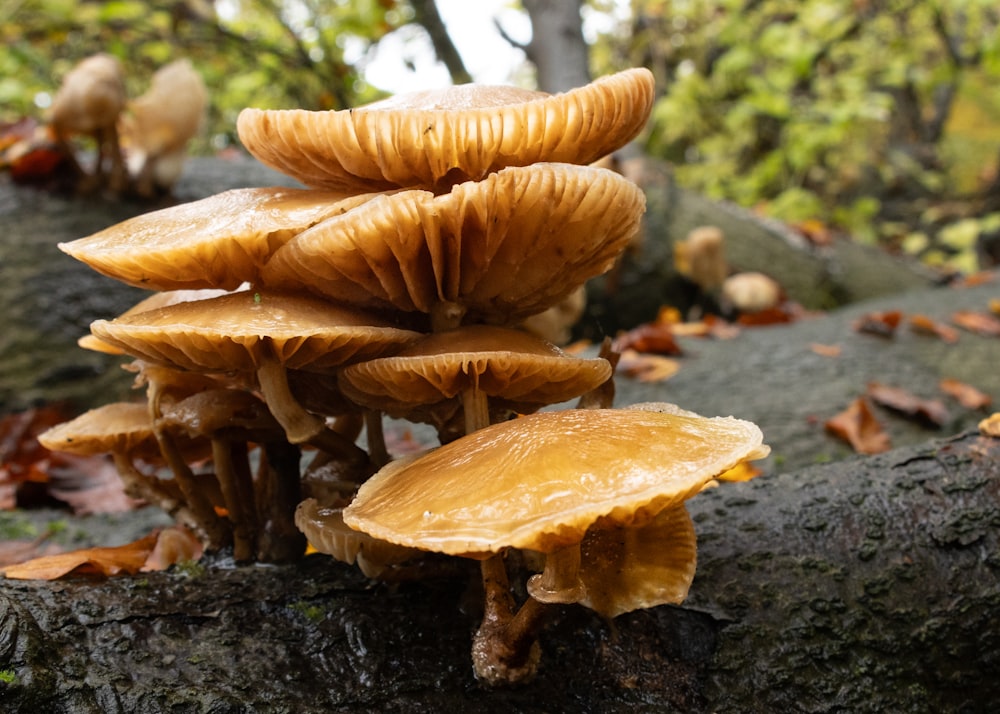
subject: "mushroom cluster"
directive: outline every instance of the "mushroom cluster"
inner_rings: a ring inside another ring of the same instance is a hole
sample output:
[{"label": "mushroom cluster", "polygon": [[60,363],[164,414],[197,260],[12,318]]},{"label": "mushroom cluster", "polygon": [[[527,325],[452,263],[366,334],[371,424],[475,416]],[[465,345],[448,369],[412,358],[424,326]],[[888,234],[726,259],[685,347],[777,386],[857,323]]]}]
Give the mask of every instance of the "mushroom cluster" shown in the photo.
[{"label": "mushroom cluster", "polygon": [[[477,675],[491,683],[519,681],[535,673],[542,617],[556,604],[579,603],[607,616],[684,598],[695,567],[694,533],[682,502],[767,450],[756,426],[732,418],[708,419],[665,405],[611,409],[613,354],[577,358],[519,326],[578,292],[585,281],[610,269],[636,232],[646,203],[641,189],[615,172],[589,165],[637,136],[652,109],[653,81],[649,71],[633,68],[559,95],[473,85],[406,95],[351,110],[332,112],[243,110],[237,125],[250,153],[309,187],[235,190],[135,218],[60,248],[101,272],[132,285],[160,291],[116,319],[95,321],[84,346],[129,355],[147,394],[146,406],[97,409],[42,436],[49,447],[111,451],[131,492],[163,506],[197,531],[209,549],[232,545],[236,559],[275,561],[301,557],[305,541],[376,578],[432,553],[477,559],[482,565],[485,615],[472,650]],[[384,415],[434,425],[441,445],[417,456],[392,458],[381,435]],[[540,571],[526,580],[528,599],[518,608],[512,599],[508,563],[516,552]],[[578,408],[540,411],[579,397]]]}]

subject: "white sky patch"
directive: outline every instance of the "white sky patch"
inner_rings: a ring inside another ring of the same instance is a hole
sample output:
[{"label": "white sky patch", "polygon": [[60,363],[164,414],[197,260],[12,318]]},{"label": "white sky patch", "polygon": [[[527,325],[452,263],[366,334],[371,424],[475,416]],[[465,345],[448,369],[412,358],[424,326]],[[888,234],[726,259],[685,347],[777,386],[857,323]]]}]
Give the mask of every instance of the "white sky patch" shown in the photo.
[{"label": "white sky patch", "polygon": [[[522,10],[511,8],[509,0],[438,0],[437,5],[446,28],[474,81],[487,84],[508,84],[525,59],[523,51],[511,45],[498,31],[495,22],[499,22],[510,37],[520,43],[527,43],[531,37],[530,20]],[[394,93],[441,88],[451,85],[451,78],[444,65],[438,62],[429,38],[418,26],[407,26],[382,39],[369,55],[365,64],[365,79],[375,87]]]}]

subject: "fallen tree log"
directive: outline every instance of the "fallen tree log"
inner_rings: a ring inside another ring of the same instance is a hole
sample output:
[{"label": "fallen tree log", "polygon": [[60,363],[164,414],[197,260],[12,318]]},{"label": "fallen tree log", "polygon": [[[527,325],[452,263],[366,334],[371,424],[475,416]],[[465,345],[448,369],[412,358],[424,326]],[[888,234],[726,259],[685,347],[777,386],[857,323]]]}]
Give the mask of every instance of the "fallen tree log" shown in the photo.
[{"label": "fallen tree log", "polygon": [[542,638],[543,659],[538,678],[523,687],[489,690],[472,676],[468,648],[479,617],[475,566],[410,583],[375,583],[325,557],[311,556],[299,565],[235,567],[220,559],[198,566],[103,581],[3,582],[0,594],[0,706],[10,712],[219,712],[506,711],[986,712],[1000,693],[1000,440],[967,433],[962,436],[713,489],[688,502],[699,535],[699,569],[686,605],[633,612],[606,623],[580,607],[561,608]]}]

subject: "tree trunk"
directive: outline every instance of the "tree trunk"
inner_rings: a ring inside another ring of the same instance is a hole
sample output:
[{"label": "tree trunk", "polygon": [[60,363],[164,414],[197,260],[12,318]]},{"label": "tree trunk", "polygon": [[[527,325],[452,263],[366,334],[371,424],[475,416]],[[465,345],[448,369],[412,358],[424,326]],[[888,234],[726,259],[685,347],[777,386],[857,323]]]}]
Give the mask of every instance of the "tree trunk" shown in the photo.
[{"label": "tree trunk", "polygon": [[581,12],[582,0],[523,0],[523,4],[530,17],[532,26],[532,39],[525,49],[528,58],[536,67],[539,90],[551,93],[561,92],[590,83],[589,58],[589,49],[583,37]]},{"label": "tree trunk", "polygon": [[230,561],[106,581],[4,582],[0,596],[0,702],[8,712],[80,712],[424,711],[699,712],[987,712],[1000,692],[1000,440],[971,435],[709,490],[688,502],[699,536],[699,569],[686,605],[633,612],[608,623],[579,607],[562,608],[542,637],[542,665],[535,681],[516,688],[489,689],[474,681],[469,652],[481,602],[476,563],[463,560],[453,574],[397,584],[374,583],[324,556],[313,556],[298,565],[234,567]]}]

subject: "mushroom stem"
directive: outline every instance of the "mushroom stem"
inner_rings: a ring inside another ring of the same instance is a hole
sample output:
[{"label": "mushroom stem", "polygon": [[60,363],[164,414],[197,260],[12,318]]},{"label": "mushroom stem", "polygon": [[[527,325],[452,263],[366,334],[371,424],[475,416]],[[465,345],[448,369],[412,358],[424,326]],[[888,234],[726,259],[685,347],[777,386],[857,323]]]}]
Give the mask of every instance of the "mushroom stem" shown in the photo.
[{"label": "mushroom stem", "polygon": [[294,523],[294,512],[301,499],[300,476],[300,449],[296,446],[281,442],[264,443],[258,478],[259,491],[256,499],[259,510],[258,519],[261,525],[258,540],[258,559],[265,562],[286,562],[300,559],[305,554],[306,540]]},{"label": "mushroom stem", "polygon": [[161,508],[176,521],[196,532],[200,530],[198,520],[184,503],[182,494],[174,492],[157,478],[143,473],[137,468],[128,454],[120,451],[113,451],[113,458],[117,471],[124,484],[125,493],[131,497],[144,500]]},{"label": "mushroom stem", "polygon": [[198,525],[197,529],[209,550],[218,550],[229,543],[231,534],[225,522],[217,515],[211,502],[199,485],[198,480],[182,457],[172,436],[161,427],[154,427],[154,432],[162,455],[173,473],[175,479],[189,505]]},{"label": "mushroom stem", "polygon": [[430,324],[432,332],[441,332],[456,328],[460,325],[466,311],[465,307],[457,303],[449,301],[440,301],[432,306],[430,310]]},{"label": "mushroom stem", "polygon": [[369,458],[375,471],[390,462],[390,457],[385,442],[383,426],[382,413],[376,410],[366,410],[364,414],[364,420],[368,446]]},{"label": "mushroom stem", "polygon": [[532,576],[528,581],[527,588],[532,599],[545,603],[558,604],[569,604],[578,602],[585,597],[585,588],[579,574],[581,561],[581,548],[579,542],[547,554],[543,573]]},{"label": "mushroom stem", "polygon": [[246,461],[246,443],[230,442],[217,438],[211,440],[213,460],[217,477],[232,526],[234,546],[234,559],[238,561],[252,560],[254,556],[253,529],[250,515],[245,508],[245,498],[241,491],[237,467],[234,457],[242,450],[242,459]]},{"label": "mushroom stem", "polygon": [[528,680],[535,675],[540,657],[540,648],[537,641],[537,635],[544,621],[545,607],[542,603],[529,599],[514,616],[514,604],[502,555],[497,554],[481,562],[482,579],[485,593],[483,621],[474,638],[472,650],[473,667],[477,677],[492,685],[515,683]]},{"label": "mushroom stem", "polygon": [[328,428],[324,420],[303,408],[294,397],[289,387],[286,368],[271,355],[261,355],[257,371],[258,381],[268,407],[276,419],[284,428],[288,441],[295,445],[306,443],[339,456],[361,460],[366,458],[364,451],[344,436]]},{"label": "mushroom stem", "polygon": [[489,425],[488,395],[476,386],[472,386],[463,390],[461,395],[462,399],[466,434],[470,434]]}]

